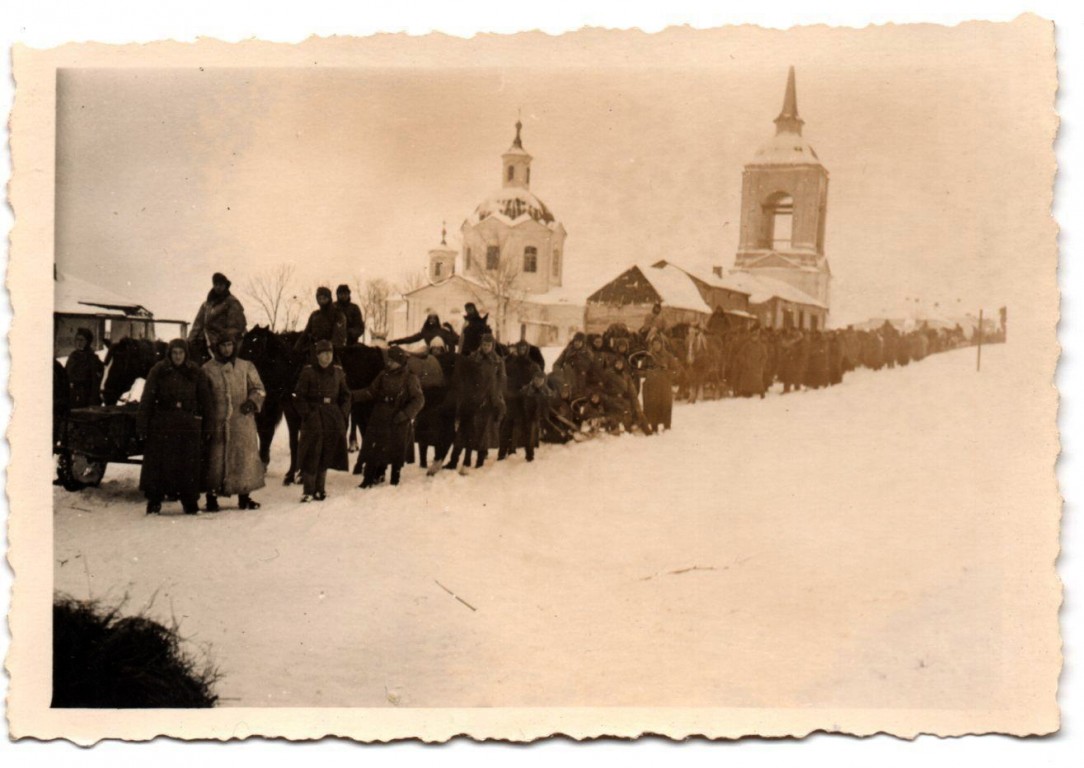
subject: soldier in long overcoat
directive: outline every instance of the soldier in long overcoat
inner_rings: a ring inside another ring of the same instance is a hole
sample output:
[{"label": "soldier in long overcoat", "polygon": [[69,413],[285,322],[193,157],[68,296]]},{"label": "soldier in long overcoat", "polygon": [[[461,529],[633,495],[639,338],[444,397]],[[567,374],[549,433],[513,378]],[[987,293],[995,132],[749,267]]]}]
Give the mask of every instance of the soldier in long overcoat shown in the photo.
[{"label": "soldier in long overcoat", "polygon": [[247,327],[243,305],[230,291],[231,283],[223,273],[215,273],[212,278],[212,287],[194,319],[188,338],[190,356],[196,361],[209,358],[222,336],[229,332],[239,339],[245,334]]},{"label": "soldier in long overcoat", "polygon": [[433,445],[436,453],[440,453],[443,434],[442,428],[441,411],[448,389],[441,360],[446,348],[442,338],[436,335],[423,353],[410,353],[406,367],[418,378],[424,398],[424,405],[414,421],[414,439],[418,447],[419,459],[419,467],[428,468],[428,447]]},{"label": "soldier in long overcoat", "polygon": [[387,466],[391,467],[391,485],[399,485],[401,468],[412,452],[413,438],[412,422],[424,406],[424,396],[418,377],[407,367],[408,355],[401,347],[393,347],[388,350],[385,369],[379,373],[369,387],[352,392],[354,402],[375,402],[365,433],[360,458],[364,465],[363,479],[360,487],[369,488],[383,476]]},{"label": "soldier in long overcoat", "polygon": [[809,358],[806,370],[804,383],[808,388],[817,389],[828,386],[828,350],[827,341],[821,331],[814,331],[809,346]]},{"label": "soldier in long overcoat", "polygon": [[69,384],[69,394],[70,407],[75,408],[100,405],[102,401],[100,388],[105,366],[93,349],[94,335],[88,328],[78,328],[75,338],[76,347],[69,356],[65,366],[66,373]]},{"label": "soldier in long overcoat", "polygon": [[457,469],[460,455],[466,450],[463,472],[470,466],[471,451],[477,452],[475,468],[481,468],[484,464],[490,447],[499,445],[498,427],[506,411],[504,397],[506,373],[503,360],[495,353],[495,342],[492,335],[486,333],[481,340],[481,346],[471,355],[460,358],[456,368],[456,418],[458,423],[453,449],[449,462],[444,465],[444,469]]},{"label": "soldier in long overcoat", "polygon": [[667,349],[661,337],[657,336],[649,344],[650,355],[646,359],[645,367],[642,369],[643,381],[642,387],[643,409],[647,423],[657,432],[665,427],[668,431],[671,427],[673,401],[673,385],[680,370],[680,362]]},{"label": "soldier in long overcoat", "polygon": [[765,391],[764,380],[765,382],[764,370],[768,353],[759,328],[754,328],[742,345],[738,352],[738,374],[736,382],[736,394],[742,397],[764,396]]},{"label": "soldier in long overcoat", "polygon": [[334,350],[330,340],[320,340],[314,347],[316,363],[303,368],[294,392],[294,404],[301,419],[299,442],[299,464],[303,485],[302,502],[321,501],[326,498],[326,475],[328,470],[346,471],[348,467],[346,429],[352,398],[343,369],[333,363]]},{"label": "soldier in long overcoat", "polygon": [[146,438],[139,486],[147,498],[147,514],[159,514],[164,497],[168,495],[179,497],[185,514],[196,514],[201,483],[203,421],[214,408],[210,380],[198,365],[189,359],[187,342],[176,338],[169,344],[166,358],[154,365],[148,375],[143,389],[137,420],[138,432]]},{"label": "soldier in long overcoat", "polygon": [[505,399],[507,411],[500,427],[500,443],[497,460],[502,460],[508,455],[515,454],[518,447],[526,447],[528,456],[533,460],[533,450],[537,443],[537,433],[532,437],[524,396],[526,390],[536,375],[542,372],[538,365],[529,358],[530,344],[523,339],[509,349],[510,353],[504,362],[506,372]]},{"label": "soldier in long overcoat", "polygon": [[240,341],[231,331],[219,338],[214,357],[202,367],[209,380],[213,397],[213,408],[204,425],[208,441],[204,482],[206,493],[206,507],[208,511],[219,511],[218,496],[239,495],[239,509],[258,509],[260,505],[251,498],[251,493],[264,486],[265,468],[259,457],[259,440],[256,423],[256,414],[262,407],[267,392],[253,363],[236,356]]}]

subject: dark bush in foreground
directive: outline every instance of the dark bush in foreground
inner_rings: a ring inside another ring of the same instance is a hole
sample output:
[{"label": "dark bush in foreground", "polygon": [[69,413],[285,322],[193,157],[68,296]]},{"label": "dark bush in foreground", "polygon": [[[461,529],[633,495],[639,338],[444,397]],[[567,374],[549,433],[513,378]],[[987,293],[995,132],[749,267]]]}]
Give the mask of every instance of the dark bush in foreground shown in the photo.
[{"label": "dark bush in foreground", "polygon": [[144,616],[122,616],[119,608],[106,608],[97,603],[61,596],[54,599],[53,646],[53,708],[197,708],[214,706],[218,698],[212,689],[219,676],[213,667],[190,658],[182,652],[176,625],[168,627]]}]

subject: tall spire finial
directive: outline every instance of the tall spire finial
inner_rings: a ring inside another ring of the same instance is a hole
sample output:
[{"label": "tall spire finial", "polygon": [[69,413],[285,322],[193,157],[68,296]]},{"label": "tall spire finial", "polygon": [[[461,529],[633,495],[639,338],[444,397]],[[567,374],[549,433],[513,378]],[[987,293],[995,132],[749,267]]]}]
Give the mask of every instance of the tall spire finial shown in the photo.
[{"label": "tall spire finial", "polygon": [[447,246],[446,239],[446,221],[442,221],[442,234],[441,245]]},{"label": "tall spire finial", "polygon": [[522,126],[522,122],[519,118],[515,124],[516,134],[513,144],[514,147],[522,149],[521,132]]},{"label": "tall spire finial", "polygon": [[786,132],[801,135],[803,121],[798,115],[795,80],[795,69],[793,65],[789,69],[783,107],[781,112],[774,121],[777,127],[777,134]]}]

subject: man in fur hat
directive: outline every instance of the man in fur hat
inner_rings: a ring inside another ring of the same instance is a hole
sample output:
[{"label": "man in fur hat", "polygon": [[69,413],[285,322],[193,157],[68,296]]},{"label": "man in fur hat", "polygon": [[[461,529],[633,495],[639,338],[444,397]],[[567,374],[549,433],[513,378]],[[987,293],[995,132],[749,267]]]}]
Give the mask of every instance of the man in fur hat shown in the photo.
[{"label": "man in fur hat", "polygon": [[266,392],[255,366],[251,362],[237,357],[241,339],[232,331],[223,335],[214,349],[214,357],[202,367],[210,383],[212,402],[209,415],[204,421],[207,444],[205,475],[206,511],[219,511],[218,497],[238,495],[238,509],[256,510],[261,506],[249,495],[264,486],[265,468],[260,459],[256,414],[262,407]]},{"label": "man in fur hat", "polygon": [[231,283],[224,274],[216,272],[212,278],[212,287],[194,319],[188,338],[191,353],[194,359],[208,359],[217,346],[220,338],[228,331],[234,333],[239,340],[247,330],[246,318],[243,305],[230,291]]},{"label": "man in fur hat", "polygon": [[321,286],[316,290],[316,300],[319,308],[311,313],[305,328],[295,345],[295,351],[312,351],[315,344],[323,340],[329,341],[335,347],[342,347],[346,345],[347,337],[347,321],[341,310],[332,302],[332,296],[329,288]]}]

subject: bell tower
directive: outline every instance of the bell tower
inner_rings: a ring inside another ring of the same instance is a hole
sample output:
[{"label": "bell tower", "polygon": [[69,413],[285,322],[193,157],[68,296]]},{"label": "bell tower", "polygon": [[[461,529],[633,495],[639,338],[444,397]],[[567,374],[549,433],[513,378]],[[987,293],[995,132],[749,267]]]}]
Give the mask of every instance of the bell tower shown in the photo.
[{"label": "bell tower", "polygon": [[502,184],[503,188],[514,187],[529,189],[530,183],[530,163],[533,158],[523,147],[521,136],[522,124],[518,119],[515,125],[516,134],[512,144],[502,156]]},{"label": "bell tower", "polygon": [[756,274],[762,274],[784,281],[828,306],[829,302],[831,274],[825,253],[825,223],[827,207],[828,173],[810,144],[801,134],[804,122],[798,113],[794,66],[789,69],[782,110],[775,119],[776,131],[774,136],[758,150],[743,172],[740,236],[734,269]]}]

